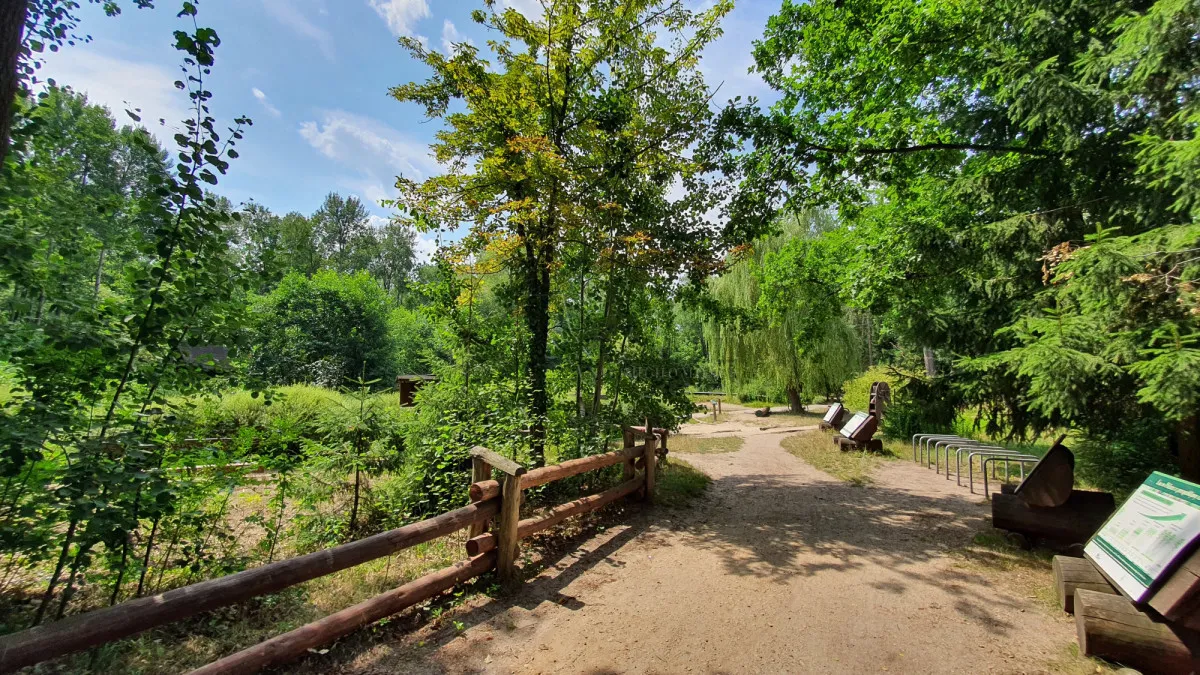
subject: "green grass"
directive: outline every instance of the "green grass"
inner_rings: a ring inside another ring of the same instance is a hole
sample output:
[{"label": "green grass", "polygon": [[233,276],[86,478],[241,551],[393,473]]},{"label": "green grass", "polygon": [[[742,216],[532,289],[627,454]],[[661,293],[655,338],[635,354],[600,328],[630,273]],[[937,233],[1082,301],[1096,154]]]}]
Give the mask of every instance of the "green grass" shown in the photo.
[{"label": "green grass", "polygon": [[670,458],[662,467],[657,476],[655,503],[674,508],[681,508],[703,495],[711,482],[711,478],[684,461],[677,458]]},{"label": "green grass", "polygon": [[856,486],[866,486],[872,482],[871,474],[883,462],[895,458],[886,445],[883,454],[861,451],[844,452],[834,445],[830,434],[813,431],[792,435],[782,441],[782,447],[792,454],[834,477]]},{"label": "green grass", "polygon": [[734,452],[740,449],[745,442],[742,438],[735,436],[708,438],[699,438],[683,435],[678,435],[671,438],[668,446],[671,452],[676,452],[688,454],[713,454]]}]

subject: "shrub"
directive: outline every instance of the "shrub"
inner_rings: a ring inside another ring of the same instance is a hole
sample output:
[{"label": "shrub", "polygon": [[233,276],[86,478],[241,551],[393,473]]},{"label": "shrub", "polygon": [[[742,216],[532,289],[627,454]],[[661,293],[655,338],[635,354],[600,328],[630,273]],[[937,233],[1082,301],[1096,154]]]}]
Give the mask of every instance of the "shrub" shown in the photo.
[{"label": "shrub", "polygon": [[369,381],[380,381],[389,386],[396,373],[396,349],[390,326],[391,302],[386,292],[366,272],[347,276],[326,269],[309,278],[297,273],[288,274],[274,291],[255,302],[250,373],[272,384],[312,383],[327,386],[340,386],[351,378],[361,377]]},{"label": "shrub", "polygon": [[843,404],[849,411],[868,411],[871,385],[878,381],[887,381],[894,391],[902,379],[892,368],[876,365],[846,383],[844,389]]}]

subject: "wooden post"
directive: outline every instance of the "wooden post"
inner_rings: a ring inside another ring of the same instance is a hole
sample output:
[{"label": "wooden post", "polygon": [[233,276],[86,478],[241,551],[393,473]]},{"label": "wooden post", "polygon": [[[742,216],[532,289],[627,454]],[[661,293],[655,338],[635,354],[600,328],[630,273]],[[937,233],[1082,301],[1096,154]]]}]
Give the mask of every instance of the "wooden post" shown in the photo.
[{"label": "wooden post", "polygon": [[[472,456],[472,484],[489,480],[491,477],[491,467],[483,457]],[[469,529],[468,538],[473,538],[487,531],[488,527],[487,521],[473,523]]]},{"label": "wooden post", "polygon": [[[627,451],[635,446],[633,430],[627,427],[622,427],[623,448]],[[623,471],[623,482],[632,479],[635,475],[634,459],[632,458],[625,461]]]},{"label": "wooden post", "polygon": [[1091,562],[1083,558],[1055,556],[1052,562],[1052,569],[1060,607],[1066,613],[1073,614],[1075,610],[1074,596],[1077,590],[1082,589],[1108,594],[1120,594]]},{"label": "wooden post", "polygon": [[656,478],[656,467],[657,463],[656,452],[656,437],[653,433],[649,433],[646,438],[645,443],[645,453],[644,457],[645,467],[645,491],[644,498],[646,502],[653,503]]},{"label": "wooden post", "polygon": [[718,420],[717,416],[718,414],[718,400],[714,399],[710,401],[712,409],[714,420],[713,420],[715,424]]},{"label": "wooden post", "polygon": [[489,449],[477,446],[470,450],[470,455],[486,462],[489,466],[502,472],[504,476],[501,482],[501,504],[497,518],[498,554],[496,566],[501,582],[508,583],[516,579],[516,560],[518,556],[520,508],[522,500],[521,487],[522,477],[527,473],[527,469],[519,464]]},{"label": "wooden post", "polygon": [[519,532],[521,493],[521,473],[513,475],[506,474],[502,482],[502,501],[498,524],[499,550],[497,565],[498,574],[503,583],[511,583],[517,579],[516,561],[519,551]]}]

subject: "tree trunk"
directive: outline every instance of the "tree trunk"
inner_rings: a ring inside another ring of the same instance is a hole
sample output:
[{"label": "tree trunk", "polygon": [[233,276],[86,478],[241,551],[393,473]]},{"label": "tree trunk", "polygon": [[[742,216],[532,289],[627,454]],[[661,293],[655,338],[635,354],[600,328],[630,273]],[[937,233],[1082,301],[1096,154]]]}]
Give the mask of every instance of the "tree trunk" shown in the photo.
[{"label": "tree trunk", "polygon": [[613,280],[610,272],[608,286],[606,291],[603,322],[598,341],[598,352],[593,396],[592,415],[598,415],[600,410],[602,396],[605,361],[610,317],[613,300]]},{"label": "tree trunk", "polygon": [[547,350],[549,323],[550,272],[549,260],[527,260],[526,278],[529,295],[526,315],[530,338],[528,348],[528,372],[530,385],[531,443],[530,463],[535,467],[544,466],[545,425],[548,403],[546,388]]},{"label": "tree trunk", "polygon": [[926,375],[931,378],[937,375],[935,355],[934,350],[928,347],[924,347],[923,352]]},{"label": "tree trunk", "polygon": [[27,14],[28,2],[21,0],[7,0],[0,3],[0,67],[0,164],[3,164],[9,150],[12,124],[12,107],[19,88],[19,75],[18,70],[20,51]]},{"label": "tree trunk", "polygon": [[790,411],[794,413],[802,413],[804,409],[798,388],[794,386],[789,386],[787,389],[787,394],[789,403]]},{"label": "tree trunk", "polygon": [[1178,455],[1178,461],[1182,476],[1186,479],[1195,482],[1200,481],[1200,417],[1193,415],[1179,422],[1176,428],[1175,439]]},{"label": "tree trunk", "polygon": [[106,250],[102,247],[99,252],[96,275],[94,285],[94,298],[98,297],[101,288],[103,275],[103,270],[106,254]]}]

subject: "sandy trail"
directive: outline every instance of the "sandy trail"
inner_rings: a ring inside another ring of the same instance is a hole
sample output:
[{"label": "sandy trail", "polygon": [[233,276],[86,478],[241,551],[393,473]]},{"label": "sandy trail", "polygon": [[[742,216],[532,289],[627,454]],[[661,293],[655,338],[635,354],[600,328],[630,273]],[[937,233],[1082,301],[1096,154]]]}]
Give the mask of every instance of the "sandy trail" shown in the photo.
[{"label": "sandy trail", "polygon": [[[866,673],[1044,672],[1073,636],[1073,626],[1037,607],[1030,597],[1014,596],[956,565],[949,551],[964,544],[986,523],[986,504],[934,474],[908,462],[886,462],[869,488],[853,487],[829,477],[781,449],[778,430],[759,431],[751,419],[735,431],[747,441],[736,453],[686,456],[686,460],[714,478],[708,495],[685,512],[657,508],[634,514],[622,524],[599,534],[532,580],[512,600],[484,602],[462,610],[463,632],[431,633],[421,642],[381,645],[347,663],[354,672],[631,673]],[[688,425],[685,431],[702,435],[728,433],[721,425]]]}]

